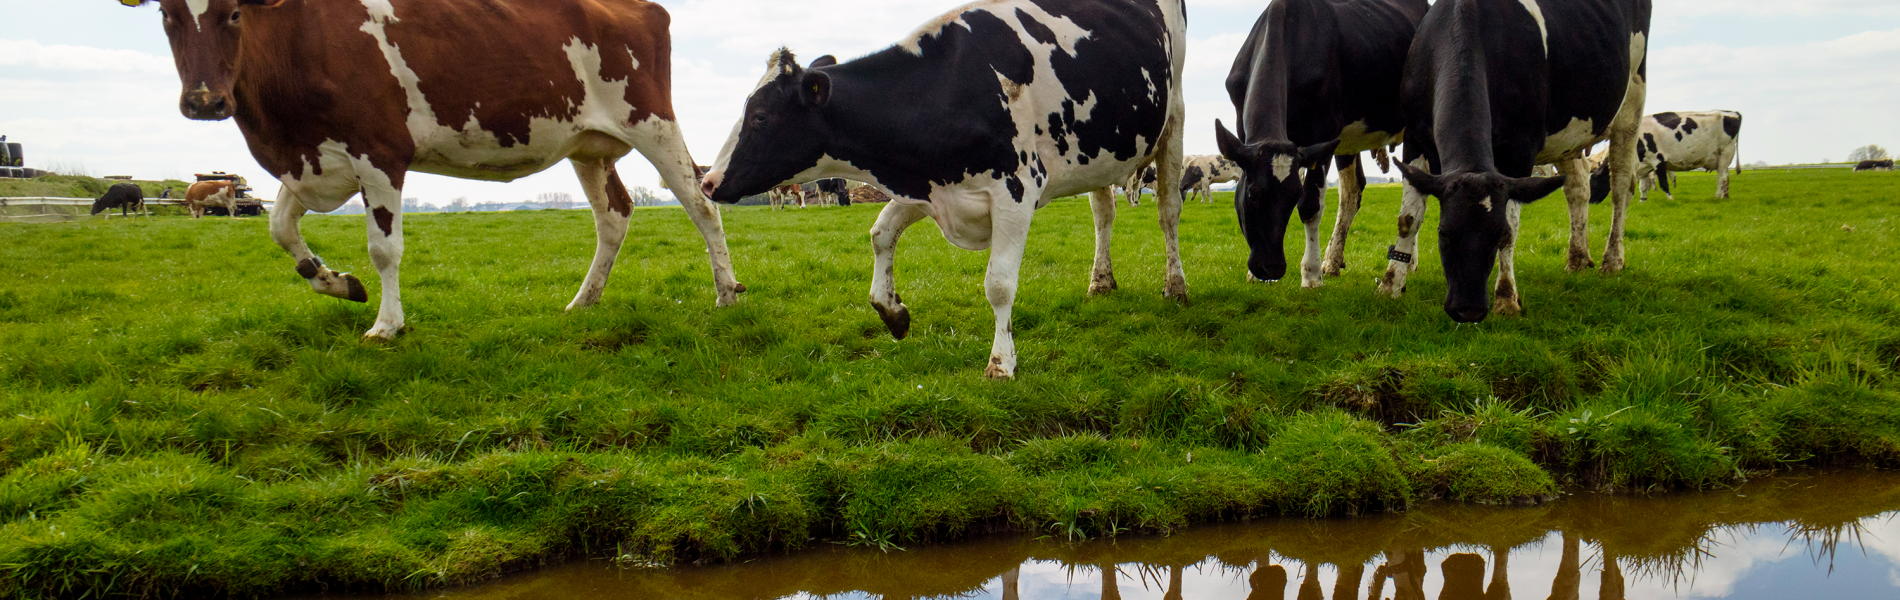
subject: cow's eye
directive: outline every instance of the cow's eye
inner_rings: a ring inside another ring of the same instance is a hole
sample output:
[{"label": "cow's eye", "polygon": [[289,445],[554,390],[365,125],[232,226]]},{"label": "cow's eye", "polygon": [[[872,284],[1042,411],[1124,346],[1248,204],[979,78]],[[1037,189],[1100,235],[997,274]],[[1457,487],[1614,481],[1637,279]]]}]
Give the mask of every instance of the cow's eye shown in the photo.
[{"label": "cow's eye", "polygon": [[229,23],[233,24],[237,24],[240,20],[241,12],[237,11],[233,11],[229,18]]},{"label": "cow's eye", "polygon": [[755,124],[759,124],[761,125],[765,123],[767,119],[764,114],[754,114],[751,120]]}]

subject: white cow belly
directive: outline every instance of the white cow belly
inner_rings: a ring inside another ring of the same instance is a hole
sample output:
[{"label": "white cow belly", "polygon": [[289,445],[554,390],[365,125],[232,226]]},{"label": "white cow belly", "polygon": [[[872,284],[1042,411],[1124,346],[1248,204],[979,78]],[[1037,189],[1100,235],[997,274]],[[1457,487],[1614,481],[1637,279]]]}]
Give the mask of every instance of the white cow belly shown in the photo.
[{"label": "white cow belly", "polygon": [[1561,160],[1578,158],[1592,146],[1607,138],[1594,133],[1593,121],[1573,118],[1569,125],[1564,129],[1547,137],[1543,148],[1535,159],[1537,164],[1554,164]]}]

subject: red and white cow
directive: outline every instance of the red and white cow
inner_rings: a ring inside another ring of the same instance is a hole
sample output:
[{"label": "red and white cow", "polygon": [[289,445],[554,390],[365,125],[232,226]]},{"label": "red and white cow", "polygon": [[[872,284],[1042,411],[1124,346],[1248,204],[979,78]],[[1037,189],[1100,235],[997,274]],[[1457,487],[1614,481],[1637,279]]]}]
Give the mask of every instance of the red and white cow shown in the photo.
[{"label": "red and white cow", "polygon": [[734,279],[719,213],[702,195],[671,104],[670,18],[662,7],[640,0],[495,0],[468,2],[456,0],[126,0],[132,4],[158,3],[183,86],[180,112],[197,121],[235,118],[256,160],[284,184],[270,218],[273,238],[297,261],[297,271],[320,293],[365,303],[368,294],[356,277],[329,269],[305,244],[297,224],[306,211],[333,211],[361,192],[366,204],[369,254],[383,284],[379,314],[367,337],[391,339],[405,326],[398,273],[403,251],[401,191],[409,170],[470,179],[509,181],[570,161],[593,207],[598,242],[592,264],[569,310],[597,303],[626,234],[632,202],[613,164],[633,149],[642,152],[676,194],[707,244],[720,306],[730,304],[744,288]]},{"label": "red and white cow", "polygon": [[226,181],[204,181],[191,184],[187,189],[184,201],[194,219],[201,218],[206,214],[208,208],[215,206],[226,208],[233,219],[239,216],[234,183]]}]

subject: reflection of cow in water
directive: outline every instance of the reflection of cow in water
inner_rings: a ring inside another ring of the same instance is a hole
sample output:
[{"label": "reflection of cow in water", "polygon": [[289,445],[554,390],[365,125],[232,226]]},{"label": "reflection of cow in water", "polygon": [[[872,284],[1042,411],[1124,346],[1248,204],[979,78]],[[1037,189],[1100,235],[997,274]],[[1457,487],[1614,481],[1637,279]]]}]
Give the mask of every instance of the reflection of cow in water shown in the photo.
[{"label": "reflection of cow in water", "polygon": [[233,183],[228,181],[205,181],[192,184],[186,191],[185,204],[190,210],[194,219],[203,217],[209,207],[221,207],[226,209],[233,218],[239,217],[239,209]]},{"label": "reflection of cow in water", "polygon": [[96,215],[115,208],[122,210],[122,216],[127,216],[132,208],[136,207],[143,211],[145,207],[142,189],[137,185],[129,183],[119,183],[114,185],[100,198],[95,201],[92,206],[91,215]]}]

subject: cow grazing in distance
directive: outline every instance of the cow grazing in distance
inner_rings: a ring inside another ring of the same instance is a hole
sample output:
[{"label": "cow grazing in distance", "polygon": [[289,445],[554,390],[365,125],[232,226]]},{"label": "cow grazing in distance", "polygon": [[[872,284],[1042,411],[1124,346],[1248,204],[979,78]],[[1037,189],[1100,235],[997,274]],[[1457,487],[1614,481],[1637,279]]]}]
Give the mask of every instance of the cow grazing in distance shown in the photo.
[{"label": "cow grazing in distance", "polygon": [[191,184],[187,189],[184,201],[194,219],[202,218],[210,207],[224,207],[233,219],[240,217],[238,208],[235,184],[229,181],[202,181]]},{"label": "cow grazing in distance", "polygon": [[[1650,186],[1660,187],[1667,197],[1673,200],[1671,172],[1702,169],[1718,172],[1716,199],[1730,198],[1730,164],[1737,173],[1743,170],[1739,160],[1739,139],[1743,118],[1740,112],[1723,110],[1702,112],[1663,112],[1646,117],[1640,122],[1636,149],[1637,157],[1635,177],[1641,182],[1641,199],[1646,201]],[[1592,171],[1592,203],[1601,202],[1609,193],[1608,161],[1599,161]]]},{"label": "cow grazing in distance", "polygon": [[[1607,137],[1611,143],[1607,160],[1614,211],[1602,268],[1605,273],[1624,269],[1624,226],[1634,182],[1637,134],[1646,94],[1646,53],[1651,7],[1648,0],[1438,0],[1421,23],[1407,65],[1403,87],[1407,125],[1406,156],[1422,155],[1430,170],[1400,163],[1407,183],[1440,200],[1439,250],[1448,288],[1445,310],[1455,321],[1481,322],[1489,313],[1522,314],[1521,294],[1514,277],[1513,260],[1521,207],[1564,187],[1570,210],[1571,235],[1568,267],[1574,271],[1592,268],[1586,232],[1590,192],[1584,152]],[[1415,233],[1423,207],[1407,205],[1401,217],[1401,234]],[[1381,285],[1403,286],[1404,265],[1395,261]],[[1547,178],[1532,177],[1534,167],[1541,164],[1556,164],[1564,175]],[[1499,268],[1494,306],[1485,288],[1494,260]]]},{"label": "cow grazing in distance", "polygon": [[846,194],[848,184],[847,180],[840,178],[830,178],[816,181],[815,184],[821,200],[821,205],[848,206],[851,201]]},{"label": "cow grazing in distance", "polygon": [[1216,184],[1234,182],[1239,179],[1239,167],[1230,160],[1221,155],[1198,155],[1185,157],[1186,169],[1191,170],[1198,167],[1203,175],[1193,187],[1194,193],[1199,195],[1202,202],[1211,202],[1212,186]]},{"label": "cow grazing in distance", "polygon": [[802,187],[797,184],[775,186],[768,192],[770,205],[773,210],[778,210],[795,201],[798,207],[803,208],[806,203],[806,195]]},{"label": "cow grazing in distance", "polygon": [[1130,175],[1126,182],[1120,185],[1130,207],[1138,207],[1144,188],[1152,188],[1157,179],[1157,173],[1154,167],[1150,165]]},{"label": "cow grazing in distance", "polygon": [[95,215],[116,208],[121,210],[121,217],[129,216],[130,208],[138,207],[142,212],[146,209],[142,190],[138,185],[130,183],[117,183],[112,186],[99,198],[93,203],[90,214]]},{"label": "cow grazing in distance", "polygon": [[965,250],[990,250],[985,286],[995,317],[995,336],[985,375],[994,378],[1014,377],[1017,359],[1010,319],[1035,211],[1056,198],[1090,191],[1097,238],[1090,293],[1104,293],[1116,287],[1109,251],[1115,205],[1112,187],[1151,162],[1158,170],[1159,215],[1168,254],[1163,294],[1185,300],[1187,289],[1176,235],[1182,203],[1178,190],[1185,109],[1180,86],[1186,44],[1184,0],[982,0],[934,19],[891,48],[842,64],[827,56],[801,68],[787,50],[774,53],[757,88],[747,100],[744,116],[704,186],[714,201],[731,202],[784,181],[844,177],[876,186],[893,196],[870,231],[876,259],[869,299],[896,338],[907,336],[911,318],[895,287],[894,247],[903,230],[922,219],[932,218],[947,241]]},{"label": "cow grazing in distance", "polygon": [[1202,186],[1203,182],[1206,178],[1204,171],[1199,165],[1191,165],[1184,169],[1180,185],[1184,199],[1191,197],[1192,192]]},{"label": "cow grazing in distance", "polygon": [[412,170],[470,179],[513,181],[566,160],[572,164],[593,207],[598,248],[570,311],[597,303],[626,234],[632,203],[613,162],[635,149],[651,162],[676,194],[707,244],[719,305],[731,304],[743,288],[733,276],[719,213],[696,191],[694,165],[674,117],[671,95],[670,18],[662,7],[640,0],[578,1],[343,0],[316,2],[285,0],[157,0],[182,83],[180,111],[193,120],[234,118],[259,164],[284,184],[271,216],[271,235],[295,260],[297,272],[319,293],[361,302],[369,297],[358,278],[332,270],[306,246],[297,224],[307,210],[332,211],[359,193],[365,198],[369,256],[382,278],[381,305],[367,337],[390,339],[406,327],[398,274],[403,252],[401,194],[406,174]]},{"label": "cow grazing in distance", "polygon": [[[1260,16],[1233,63],[1225,86],[1238,115],[1236,132],[1216,120],[1216,139],[1222,155],[1236,163],[1240,171],[1234,200],[1243,235],[1251,250],[1246,264],[1249,279],[1274,282],[1286,275],[1285,233],[1296,208],[1305,227],[1306,245],[1300,273],[1302,288],[1321,287],[1325,275],[1338,275],[1345,267],[1343,247],[1359,208],[1365,181],[1360,153],[1385,148],[1402,140],[1404,125],[1400,103],[1400,79],[1416,26],[1429,7],[1424,0],[1272,0]],[[1339,212],[1323,264],[1319,236],[1329,167],[1337,161],[1341,175]],[[1409,201],[1422,202],[1413,191],[1406,193]]]},{"label": "cow grazing in distance", "polygon": [[1894,161],[1891,159],[1884,159],[1880,160],[1865,160],[1857,164],[1854,170],[1857,172],[1864,171],[1891,171],[1894,167]]}]

